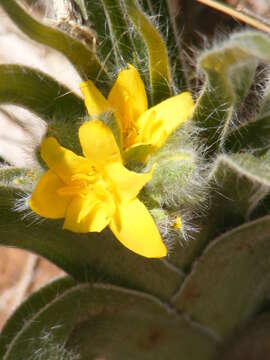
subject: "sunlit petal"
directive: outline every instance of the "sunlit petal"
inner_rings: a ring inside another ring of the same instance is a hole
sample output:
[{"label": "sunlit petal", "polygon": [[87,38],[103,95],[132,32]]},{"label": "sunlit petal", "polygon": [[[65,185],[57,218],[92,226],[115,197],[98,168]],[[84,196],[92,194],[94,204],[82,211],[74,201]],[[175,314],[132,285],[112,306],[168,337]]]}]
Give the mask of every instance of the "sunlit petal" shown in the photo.
[{"label": "sunlit petal", "polygon": [[185,92],[170,98],[153,107],[145,112],[137,121],[140,132],[136,142],[150,143],[159,147],[163,144],[169,135],[183,123],[191,117],[194,105],[190,92]]},{"label": "sunlit petal", "polygon": [[43,217],[54,219],[59,219],[65,217],[66,210],[72,198],[67,196],[63,197],[58,194],[58,190],[64,186],[63,182],[51,169],[42,176],[37,185],[29,201],[29,205],[32,210],[36,213]]},{"label": "sunlit petal", "polygon": [[50,137],[42,141],[41,148],[41,155],[43,159],[51,170],[53,170],[64,182],[68,183],[73,175],[77,173],[88,173],[91,164],[88,160],[81,156],[76,155],[76,154],[60,145],[55,138]]},{"label": "sunlit petal", "polygon": [[70,204],[67,210],[66,215],[65,221],[63,227],[65,229],[67,229],[77,233],[100,232],[107,226],[110,219],[107,214],[106,208],[96,199],[94,195],[89,197],[75,197]]},{"label": "sunlit petal", "polygon": [[120,207],[120,214],[121,224],[120,228],[113,220],[109,226],[114,234],[121,243],[129,249],[140,255],[150,258],[157,258],[166,256],[167,250],[162,240],[157,227],[149,212],[142,202],[137,199],[135,199],[124,206]]},{"label": "sunlit petal", "polygon": [[135,198],[147,182],[151,179],[152,175],[152,171],[145,173],[136,173],[127,169],[120,163],[112,163],[108,165],[104,168],[109,178],[114,185],[117,192],[120,197],[121,201],[127,202]]},{"label": "sunlit petal", "polygon": [[112,132],[103,122],[95,120],[86,122],[80,127],[79,132],[79,136],[84,155],[90,160],[102,166],[108,163],[113,162],[122,162],[121,154],[114,137]]},{"label": "sunlit petal", "polygon": [[143,82],[136,68],[131,65],[129,65],[128,69],[122,70],[119,74],[117,79],[109,94],[108,100],[111,106],[115,111],[116,117],[124,131],[130,124],[135,123],[137,118],[144,112],[146,111],[148,106],[147,102],[147,98]]},{"label": "sunlit petal", "polygon": [[99,91],[91,80],[89,80],[81,83],[80,86],[81,91],[84,97],[85,104],[87,109],[90,116],[95,117],[96,117],[101,114],[109,111],[109,104],[100,91]]}]

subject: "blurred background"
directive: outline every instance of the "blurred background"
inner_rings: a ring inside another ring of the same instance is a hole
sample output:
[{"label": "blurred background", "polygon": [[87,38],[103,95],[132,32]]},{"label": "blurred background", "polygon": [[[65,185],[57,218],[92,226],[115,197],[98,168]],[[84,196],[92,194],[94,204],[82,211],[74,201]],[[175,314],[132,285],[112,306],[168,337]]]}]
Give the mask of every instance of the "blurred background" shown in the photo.
[{"label": "blurred background", "polygon": [[[63,275],[63,271],[36,255],[20,250],[0,247],[0,329],[12,311],[30,294],[54,278]],[[217,37],[224,36],[232,30],[246,27],[245,22],[241,22],[236,18],[217,10],[206,4],[202,4],[195,0],[168,0],[173,7],[182,31],[182,39],[183,53],[187,66],[193,67],[196,73],[195,57],[198,52]],[[19,63],[37,68],[51,75],[79,94],[79,86],[80,78],[69,63],[59,53],[31,41],[17,29],[0,8],[0,63]],[[23,109],[8,105],[0,106],[0,166],[7,164],[18,166],[34,166],[34,150],[46,132],[46,126],[40,119]],[[270,0],[228,0],[223,2],[238,11],[270,25]],[[52,5],[53,0],[25,0],[20,2],[34,16],[45,22],[55,25],[55,16]],[[194,83],[194,87],[199,85]]]}]

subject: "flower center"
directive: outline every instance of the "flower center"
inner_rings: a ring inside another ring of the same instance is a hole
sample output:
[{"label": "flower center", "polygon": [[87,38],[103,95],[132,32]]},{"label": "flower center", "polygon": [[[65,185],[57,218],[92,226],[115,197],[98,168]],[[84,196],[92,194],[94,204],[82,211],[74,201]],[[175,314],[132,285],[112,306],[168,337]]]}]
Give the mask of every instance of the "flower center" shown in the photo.
[{"label": "flower center", "polygon": [[124,149],[128,148],[129,147],[135,143],[139,133],[138,127],[134,124],[131,124],[130,122],[129,126],[126,127],[123,132],[123,145]]},{"label": "flower center", "polygon": [[78,222],[82,221],[90,212],[94,213],[98,209],[103,208],[107,214],[108,219],[112,217],[117,209],[116,202],[117,204],[117,195],[111,182],[102,173],[98,171],[92,166],[88,173],[80,173],[72,175],[72,176],[68,185],[58,189],[57,193],[62,196],[80,197],[80,198],[84,199],[83,204],[84,204],[80,211],[78,218]]},{"label": "flower center", "polygon": [[136,123],[136,121],[138,116],[134,110],[134,106],[132,100],[132,99],[128,93],[124,97],[123,117],[122,127],[123,139],[123,145],[124,149],[136,143],[136,139],[139,133],[139,129]]},{"label": "flower center", "polygon": [[78,195],[81,196],[85,196],[93,187],[102,177],[100,173],[98,173],[94,167],[91,167],[88,173],[81,173],[75,174],[71,176],[70,181],[68,185],[63,187],[58,190],[58,194],[62,196],[74,196]]}]

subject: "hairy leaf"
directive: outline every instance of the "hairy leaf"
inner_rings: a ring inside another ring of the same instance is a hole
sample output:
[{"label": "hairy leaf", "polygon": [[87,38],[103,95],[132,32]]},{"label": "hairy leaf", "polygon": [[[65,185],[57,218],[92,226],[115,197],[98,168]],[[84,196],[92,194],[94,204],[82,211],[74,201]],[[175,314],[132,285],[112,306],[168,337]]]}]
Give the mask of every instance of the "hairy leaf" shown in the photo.
[{"label": "hairy leaf", "polygon": [[200,136],[207,148],[208,153],[211,154],[218,150],[223,141],[224,137],[232,125],[233,118],[238,105],[243,101],[247,93],[254,78],[256,66],[256,61],[248,52],[230,41],[219,48],[208,51],[199,58],[199,65],[205,72],[207,79],[206,84],[200,97],[197,102],[194,112],[193,120],[200,130]]},{"label": "hairy leaf", "polygon": [[[82,359],[94,358],[99,356],[112,359],[126,358],[139,359],[173,359],[175,352],[179,354],[179,359],[209,359],[215,352],[217,344],[216,340],[199,327],[174,312],[168,307],[155,298],[139,292],[101,283],[77,285],[55,293],[55,298],[51,298],[49,303],[34,314],[22,326],[20,330],[9,344],[2,360],[15,360],[21,357],[28,358],[36,351],[41,352],[49,346],[44,339],[46,335],[59,345],[64,345],[63,349],[72,350],[80,355]],[[28,305],[31,306],[31,297]],[[39,297],[43,296],[41,290]],[[48,291],[46,287],[43,291]]]},{"label": "hairy leaf", "polygon": [[246,151],[250,151],[254,154],[261,155],[265,153],[270,147],[270,140],[269,142],[270,134],[270,84],[267,85],[264,91],[263,98],[258,114],[254,118],[238,127],[234,128],[230,131],[225,139],[224,144],[224,150],[228,152],[231,151],[235,152]]},{"label": "hairy leaf", "polygon": [[62,145],[67,147],[77,152],[81,151],[76,134],[79,126],[86,115],[86,109],[83,100],[71,91],[65,86],[59,83],[51,77],[42,72],[35,69],[24,66],[16,65],[0,65],[0,104],[12,104],[21,106],[36,114],[43,119],[49,124],[49,133],[54,136],[58,137]]},{"label": "hairy leaf", "polygon": [[[172,76],[175,85],[178,91],[186,89],[188,80],[184,71],[183,67],[184,63],[183,56],[183,50],[181,42],[182,38],[183,25],[178,17],[179,15],[176,11],[177,6],[174,2],[166,0],[154,1],[149,1],[141,1],[142,5],[145,10],[147,14],[154,18],[155,23],[162,35],[166,43],[169,55],[169,60],[171,68]],[[181,27],[181,32],[178,26],[178,22]],[[182,9],[182,2],[181,4],[181,11]]]},{"label": "hairy leaf", "polygon": [[[7,349],[11,344],[13,340],[21,330],[22,326],[24,326],[38,313],[48,304],[54,300],[56,296],[67,290],[76,284],[72,278],[66,277],[54,281],[48,285],[36,292],[27,299],[13,314],[9,319],[5,325],[1,333],[0,340],[0,357],[2,360]],[[50,358],[45,360],[51,360]],[[43,325],[46,326],[46,323]]]},{"label": "hairy leaf", "polygon": [[189,269],[193,261],[202,251],[207,243],[211,241],[217,236],[245,222],[264,197],[269,191],[270,179],[264,159],[259,159],[249,154],[235,154],[231,156],[221,155],[217,158],[209,175],[208,182],[209,191],[208,202],[205,206],[206,210],[202,209],[191,221],[191,227],[194,226],[194,231],[190,233],[191,238],[188,246],[180,248],[171,254],[171,260],[178,266],[184,269]]},{"label": "hairy leaf", "polygon": [[244,330],[237,334],[237,336],[229,341],[226,345],[227,349],[218,356],[220,360],[265,360],[269,359],[270,355],[270,345],[269,341],[270,327],[270,313],[265,313],[256,317]]},{"label": "hairy leaf", "polygon": [[149,61],[149,68],[151,91],[152,105],[156,104],[172,95],[172,87],[169,63],[167,51],[164,41],[158,31],[139,7],[135,0],[123,0],[126,7],[127,14],[136,27],[136,29],[141,36],[145,43],[147,48]]},{"label": "hairy leaf", "polygon": [[108,22],[110,32],[114,51],[115,52],[116,64],[118,67],[123,64],[124,66],[128,63],[134,63],[133,58],[135,54],[136,50],[130,34],[130,29],[129,25],[126,20],[124,15],[123,6],[120,0],[102,0],[102,2]]},{"label": "hairy leaf", "polygon": [[270,284],[270,217],[267,216],[256,221],[248,223],[222,235],[209,245],[195,264],[190,274],[185,280],[179,292],[175,297],[173,303],[181,311],[187,312],[191,318],[207,326],[215,331],[221,336],[225,337],[229,336],[236,330],[243,326],[259,311],[267,297]]}]

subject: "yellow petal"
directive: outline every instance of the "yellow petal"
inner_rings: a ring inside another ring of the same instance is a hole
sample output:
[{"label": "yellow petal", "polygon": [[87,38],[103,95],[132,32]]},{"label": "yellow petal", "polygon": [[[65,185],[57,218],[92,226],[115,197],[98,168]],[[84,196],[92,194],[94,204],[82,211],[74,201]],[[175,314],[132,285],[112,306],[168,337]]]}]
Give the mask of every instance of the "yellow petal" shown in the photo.
[{"label": "yellow petal", "polygon": [[151,179],[153,170],[148,173],[136,173],[127,169],[120,163],[111,163],[104,168],[108,176],[114,185],[117,193],[120,197],[121,201],[125,201],[127,202],[135,198],[146,183]]},{"label": "yellow petal", "polygon": [[117,79],[109,94],[108,100],[111,106],[115,111],[116,117],[123,131],[129,126],[129,124],[135,123],[137,119],[142,113],[146,111],[148,106],[146,92],[141,78],[136,68],[129,64],[129,68],[121,71],[119,74]]},{"label": "yellow petal", "polygon": [[185,92],[170,98],[153,107],[140,116],[137,123],[139,128],[140,134],[136,142],[150,143],[159,147],[163,144],[169,135],[175,130],[183,123],[191,117],[194,105],[190,92]]},{"label": "yellow petal", "polygon": [[84,97],[85,104],[87,109],[90,116],[95,117],[96,117],[103,113],[110,111],[109,104],[100,91],[99,91],[91,80],[84,82],[81,83],[80,86],[81,91]]},{"label": "yellow petal", "polygon": [[108,163],[113,162],[122,162],[121,155],[118,147],[112,132],[103,122],[95,120],[86,122],[80,127],[79,131],[79,135],[80,141],[85,157],[94,162],[98,165],[102,166]]},{"label": "yellow petal", "polygon": [[85,198],[77,196],[79,197],[74,198],[68,207],[66,214],[66,218],[63,227],[65,229],[67,229],[77,233],[100,232],[108,225],[110,219],[107,215],[106,208],[93,196],[87,197]]},{"label": "yellow petal", "polygon": [[162,240],[158,229],[154,221],[149,212],[142,202],[141,202],[136,198],[124,206],[120,207],[120,214],[121,224],[120,228],[113,220],[110,224],[110,228],[119,241],[130,250],[140,255],[150,258],[157,258],[166,256],[167,250]]},{"label": "yellow petal", "polygon": [[88,173],[91,166],[91,164],[88,160],[83,157],[77,155],[71,151],[63,147],[59,144],[55,138],[50,137],[42,141],[41,148],[41,156],[48,166],[51,169],[67,184],[70,180],[71,176],[78,173]]},{"label": "yellow petal", "polygon": [[58,195],[57,191],[65,185],[61,179],[51,170],[49,170],[42,176],[37,185],[29,201],[29,205],[32,210],[36,213],[43,217],[54,219],[59,219],[65,217],[66,210],[71,200],[71,197],[65,196],[65,197]]}]

